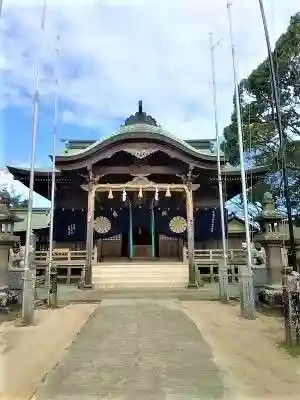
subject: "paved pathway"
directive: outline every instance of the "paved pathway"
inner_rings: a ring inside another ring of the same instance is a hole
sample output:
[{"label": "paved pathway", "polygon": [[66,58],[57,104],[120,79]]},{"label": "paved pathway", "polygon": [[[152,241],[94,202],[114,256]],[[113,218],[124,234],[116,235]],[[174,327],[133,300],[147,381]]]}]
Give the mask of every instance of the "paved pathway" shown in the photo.
[{"label": "paved pathway", "polygon": [[178,400],[221,399],[225,392],[222,377],[212,359],[211,351],[198,330],[181,310],[180,302],[176,300],[118,299],[107,299],[102,302],[91,319],[83,328],[77,339],[65,354],[60,363],[48,376],[38,390],[35,399],[40,400],[90,400],[94,399],[127,400]]}]

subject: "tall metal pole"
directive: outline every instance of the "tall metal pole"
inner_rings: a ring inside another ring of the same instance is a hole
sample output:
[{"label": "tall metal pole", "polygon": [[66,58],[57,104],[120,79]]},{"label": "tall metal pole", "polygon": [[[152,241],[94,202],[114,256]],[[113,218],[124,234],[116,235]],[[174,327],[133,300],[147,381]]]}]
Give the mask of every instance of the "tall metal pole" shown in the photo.
[{"label": "tall metal pole", "polygon": [[281,117],[281,113],[278,89],[276,78],[273,58],[270,41],[266,17],[264,9],[263,0],[259,0],[260,7],[264,30],[268,53],[269,62],[272,81],[272,87],[276,112],[276,124],[279,137],[280,152],[282,157],[281,161],[282,163],[282,172],[284,187],[284,195],[286,203],[288,224],[289,229],[290,243],[290,262],[294,270],[300,271],[300,266],[297,266],[296,255],[296,249],[294,232],[292,216],[292,210],[290,198],[288,179],[287,166],[285,153],[286,151],[286,136],[283,131]]},{"label": "tall metal pole", "polygon": [[210,38],[211,60],[212,75],[213,93],[214,113],[215,131],[216,135],[217,151],[218,182],[219,194],[219,198],[221,218],[222,241],[223,255],[223,265],[219,265],[219,272],[220,298],[225,301],[229,299],[228,288],[228,276],[227,269],[228,271],[227,261],[228,255],[226,235],[225,226],[225,215],[223,195],[223,189],[221,167],[220,142],[219,128],[218,121],[217,99],[216,82],[215,65],[214,52],[215,48],[219,45],[222,39],[220,39],[217,43],[213,44],[213,34],[211,33],[209,34]]},{"label": "tall metal pole", "polygon": [[240,101],[239,92],[237,72],[235,49],[233,35],[231,13],[231,3],[227,1],[228,18],[229,24],[231,47],[233,69],[235,92],[236,112],[237,118],[239,151],[240,161],[241,177],[243,204],[246,236],[247,252],[247,264],[241,275],[241,307],[242,315],[247,319],[256,319],[255,305],[253,281],[252,266],[251,241],[249,223],[247,189],[245,174],[243,141],[243,137],[241,119]]},{"label": "tall metal pole", "polygon": [[55,195],[56,177],[56,141],[57,133],[58,111],[58,99],[59,95],[58,88],[58,72],[59,46],[59,35],[57,38],[57,42],[55,66],[55,85],[54,108],[53,137],[52,135],[53,143],[52,166],[51,193],[51,205],[50,218],[49,241],[49,260],[47,281],[48,291],[48,306],[53,308],[57,306],[57,289],[56,274],[55,269],[53,263],[53,244],[54,222]]},{"label": "tall metal pole", "polygon": [[[38,118],[39,96],[40,65],[40,60],[38,60],[36,67],[36,86],[33,98],[33,112],[32,129],[31,150],[30,173],[29,193],[28,200],[28,205],[27,226],[25,247],[24,270],[24,283],[23,288],[22,311],[21,316],[23,325],[30,324],[33,322],[34,312],[34,305],[33,286],[34,284],[33,279],[32,250],[32,217],[33,199],[34,177],[34,172],[36,152],[36,142]],[[44,1],[41,19],[41,29],[44,34],[46,9],[46,1]]]}]

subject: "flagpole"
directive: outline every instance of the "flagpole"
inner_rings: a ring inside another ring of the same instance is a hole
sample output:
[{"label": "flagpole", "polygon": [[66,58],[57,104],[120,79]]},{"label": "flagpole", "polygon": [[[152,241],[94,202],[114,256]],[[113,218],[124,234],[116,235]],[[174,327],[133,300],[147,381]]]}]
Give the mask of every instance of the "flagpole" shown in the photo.
[{"label": "flagpole", "polygon": [[238,82],[235,49],[233,37],[231,10],[231,3],[227,1],[228,18],[230,35],[233,70],[235,92],[236,114],[237,118],[239,151],[241,176],[242,193],[246,236],[247,252],[247,263],[244,268],[244,269],[240,275],[241,283],[241,311],[244,318],[249,319],[255,319],[256,315],[253,280],[252,266],[251,241],[249,223],[247,188],[246,182],[244,160],[243,137],[241,118],[240,101]]},{"label": "flagpole", "polygon": [[[38,60],[36,67],[36,85],[33,97],[33,107],[32,128],[31,149],[30,172],[28,203],[27,226],[25,247],[24,268],[24,276],[23,291],[22,308],[21,319],[23,324],[26,325],[33,323],[34,313],[34,299],[33,288],[34,284],[33,265],[33,253],[32,216],[33,200],[34,178],[34,173],[36,153],[36,143],[38,119],[39,99],[40,64],[40,60]],[[41,30],[44,34],[46,9],[46,0],[45,0],[42,8],[41,25]]]},{"label": "flagpole", "polygon": [[217,100],[216,82],[215,65],[214,50],[220,43],[222,39],[220,39],[217,43],[213,44],[213,34],[209,33],[210,39],[211,61],[212,75],[213,93],[214,115],[215,128],[217,148],[217,158],[218,176],[219,198],[221,218],[222,243],[223,251],[223,265],[219,265],[219,291],[220,299],[226,301],[229,299],[228,291],[227,254],[227,245],[225,227],[225,215],[224,208],[223,189],[221,167],[220,140],[218,119]]},{"label": "flagpole", "polygon": [[53,244],[54,222],[55,195],[56,177],[56,148],[58,113],[58,100],[59,96],[58,89],[58,71],[59,49],[59,36],[57,36],[57,41],[55,67],[55,85],[54,108],[53,137],[52,135],[53,143],[52,166],[51,193],[51,205],[50,218],[49,241],[49,260],[47,280],[48,292],[48,306],[54,309],[57,305],[57,286],[55,266],[53,264]]}]

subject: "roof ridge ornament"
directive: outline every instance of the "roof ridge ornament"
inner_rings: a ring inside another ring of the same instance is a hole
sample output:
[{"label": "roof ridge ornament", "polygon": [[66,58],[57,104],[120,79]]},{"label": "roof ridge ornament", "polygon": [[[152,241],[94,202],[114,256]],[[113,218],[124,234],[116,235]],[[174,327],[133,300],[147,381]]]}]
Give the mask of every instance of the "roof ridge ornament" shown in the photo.
[{"label": "roof ridge ornament", "polygon": [[157,121],[150,115],[149,115],[143,111],[143,104],[142,100],[139,100],[138,105],[138,111],[134,114],[128,117],[125,121],[124,126],[132,125],[137,124],[146,124],[158,127]]}]

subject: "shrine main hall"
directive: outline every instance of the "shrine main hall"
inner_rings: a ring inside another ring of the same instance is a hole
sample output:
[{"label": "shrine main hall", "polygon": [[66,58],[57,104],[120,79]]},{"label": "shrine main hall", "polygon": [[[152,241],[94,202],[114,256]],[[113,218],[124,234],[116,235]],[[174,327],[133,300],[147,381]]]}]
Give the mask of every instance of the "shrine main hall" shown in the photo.
[{"label": "shrine main hall", "polygon": [[[87,251],[86,267],[91,266],[93,249],[97,247],[97,257],[99,262],[110,259],[119,260],[147,259],[152,260],[181,260],[183,246],[188,249],[189,263],[192,263],[194,249],[221,248],[221,226],[219,200],[217,165],[217,156],[214,140],[182,140],[164,131],[154,118],[143,111],[141,102],[139,102],[138,111],[127,119],[117,132],[103,140],[70,140],[66,142],[63,154],[56,156],[56,172],[54,230],[55,247]],[[221,154],[222,176],[224,184],[224,201],[229,200],[241,192],[240,169],[229,165],[226,161],[224,154]],[[51,167],[35,171],[34,191],[47,199],[51,199]],[[30,170],[7,166],[14,178],[29,187]],[[254,184],[265,175],[265,168],[258,167],[247,172],[248,186]],[[181,131],[181,137],[185,137],[185,133]]]}]

